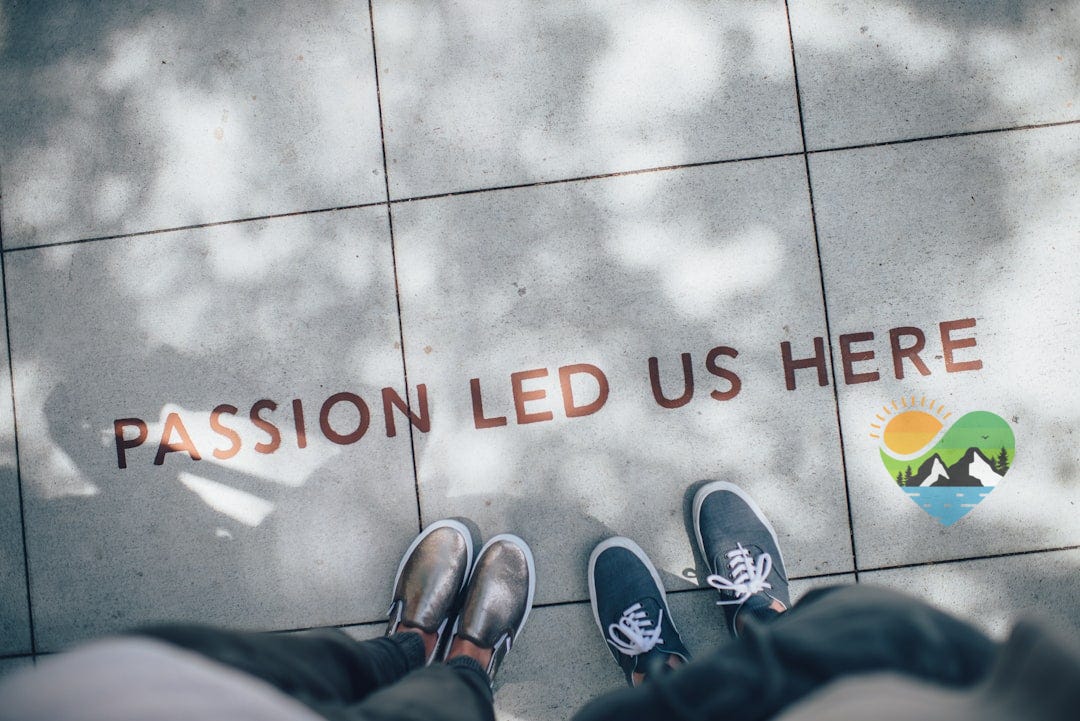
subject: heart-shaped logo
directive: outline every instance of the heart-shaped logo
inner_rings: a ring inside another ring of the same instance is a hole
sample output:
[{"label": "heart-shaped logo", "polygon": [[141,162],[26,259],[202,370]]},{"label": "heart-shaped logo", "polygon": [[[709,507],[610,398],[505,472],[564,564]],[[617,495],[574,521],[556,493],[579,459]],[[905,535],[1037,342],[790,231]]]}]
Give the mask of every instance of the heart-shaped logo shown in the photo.
[{"label": "heart-shaped logo", "polygon": [[1015,460],[1015,441],[1013,431],[1007,422],[996,414],[984,411],[969,412],[947,425],[953,414],[936,401],[912,396],[882,406],[871,426],[871,437],[878,440],[880,457],[893,482],[924,510],[945,526],[953,524],[970,511],[998,485]]}]

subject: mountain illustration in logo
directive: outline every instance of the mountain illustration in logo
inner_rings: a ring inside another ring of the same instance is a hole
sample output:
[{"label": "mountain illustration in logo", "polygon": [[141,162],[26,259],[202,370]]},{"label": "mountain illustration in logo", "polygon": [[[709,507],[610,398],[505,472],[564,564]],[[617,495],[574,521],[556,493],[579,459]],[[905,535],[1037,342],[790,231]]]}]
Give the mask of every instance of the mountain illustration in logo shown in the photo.
[{"label": "mountain illustration in logo", "polygon": [[969,512],[1001,482],[1015,460],[1015,441],[1012,429],[1005,420],[993,413],[982,411],[966,413],[949,426],[945,424],[953,414],[936,401],[912,396],[884,405],[875,416],[877,422],[871,424],[871,437],[879,440],[879,453],[884,466],[895,483],[921,507],[944,525],[951,525]]},{"label": "mountain illustration in logo", "polygon": [[1003,474],[998,472],[996,465],[978,448],[970,447],[961,459],[951,465],[946,466],[940,455],[935,453],[920,465],[907,487],[937,487],[941,486],[964,487],[994,487],[1003,478]]}]

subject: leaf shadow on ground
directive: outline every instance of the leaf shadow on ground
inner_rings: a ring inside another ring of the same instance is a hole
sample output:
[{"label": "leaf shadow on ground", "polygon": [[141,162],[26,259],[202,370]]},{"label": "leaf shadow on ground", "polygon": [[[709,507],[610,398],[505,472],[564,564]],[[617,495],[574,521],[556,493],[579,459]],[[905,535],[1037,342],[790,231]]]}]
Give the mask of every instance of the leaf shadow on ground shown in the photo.
[{"label": "leaf shadow on ground", "polygon": [[[233,224],[222,230],[184,232],[6,254],[9,310],[22,448],[34,601],[55,608],[39,649],[155,618],[235,622],[262,628],[373,621],[398,556],[415,532],[415,500],[399,442],[380,442],[378,389],[387,384],[403,391],[385,209]],[[825,331],[807,188],[800,157],[686,171],[672,171],[394,205],[405,350],[413,400],[417,383],[430,384],[433,432],[414,435],[423,521],[450,514],[470,517],[485,534],[517,531],[537,549],[543,603],[584,600],[584,566],[591,546],[609,534],[635,535],[658,560],[669,588],[693,588],[683,571],[695,565],[683,524],[682,490],[704,477],[744,482],[768,509],[801,576],[841,572],[851,568],[832,389],[813,386],[813,374],[800,375],[798,392],[785,391],[778,343],[789,339],[804,356]],[[298,487],[220,464],[193,465],[173,453],[156,477],[144,452],[139,473],[119,474],[112,449],[98,437],[122,413],[157,421],[167,402],[203,413],[226,401],[245,409],[258,398],[321,400],[337,390],[355,390],[371,405],[372,427],[363,443],[311,466]],[[78,238],[86,219],[157,218],[161,206],[141,193],[177,169],[151,152],[124,178],[131,140],[146,137],[166,147],[182,138],[142,134],[156,119],[126,112],[124,103],[80,115],[83,87],[50,85],[50,72],[19,73],[7,93],[42,95],[48,117],[21,117],[4,149],[44,145],[72,124],[116,142],[93,146],[91,180],[120,175],[114,186],[138,191],[102,211],[89,200],[61,201],[53,228],[24,235],[42,242]],[[608,15],[592,10],[568,63],[544,83],[556,121],[521,100],[512,78],[491,98],[498,126],[512,129],[489,166],[539,181],[552,169],[582,166],[581,158],[553,165],[538,148],[574,153],[574,140],[604,133],[593,117],[574,117],[597,89],[582,80],[594,66],[619,78],[619,29]],[[501,385],[492,407],[512,408],[504,378],[514,370],[592,361],[623,384],[594,417],[487,431],[495,441],[462,441],[471,430],[467,381],[473,374]],[[110,39],[141,26],[142,16],[75,15],[58,37],[50,23],[74,2],[45,6],[8,27],[4,59],[50,70],[107,66]],[[651,165],[726,159],[686,153],[742,91],[756,67],[750,62],[695,87],[691,108],[656,125],[647,120],[618,132],[665,134],[671,159]],[[277,509],[256,529],[231,524],[174,480],[180,468],[269,499]],[[212,90],[227,69],[230,27],[207,29],[207,14],[169,9],[169,32],[180,37],[204,35],[212,53],[189,58],[192,92]],[[453,21],[433,24],[440,41],[413,48],[411,64],[451,73],[450,89],[489,69],[469,66]],[[700,386],[691,405],[662,412],[650,397],[646,358],[656,355],[675,388],[679,353],[691,352]],[[228,193],[263,193],[260,179],[282,163],[284,130],[269,124],[249,136],[254,166],[235,176]],[[988,153],[977,169],[986,227],[1008,229],[1009,169]],[[743,392],[732,401],[712,401],[702,359],[711,346],[736,345]],[[380,81],[387,91],[421,95],[406,123],[455,114],[394,66]],[[509,50],[529,37],[558,38],[566,24],[536,8],[501,41]],[[228,221],[194,189],[167,195],[179,222]],[[322,188],[357,179],[325,172],[338,149],[320,146],[295,183]],[[949,88],[933,84],[933,68],[925,70],[925,102],[947,112],[963,110]],[[754,28],[739,28],[736,14],[724,31],[736,56],[754,57]],[[884,275],[910,250],[903,233],[880,241]],[[879,68],[883,88],[914,80],[898,59]],[[1013,239],[1007,230],[981,238],[986,258],[1005,251]],[[762,81],[771,95],[796,100],[790,76]],[[838,50],[824,84],[844,88],[843,55]],[[964,213],[942,206],[942,241]],[[446,126],[443,143],[470,143],[464,127]],[[941,273],[940,260],[913,258],[922,273]],[[331,191],[305,195],[285,210],[317,209],[303,204]],[[465,190],[489,185],[480,170],[471,177]],[[633,170],[623,161],[593,171]],[[110,135],[105,128],[128,124],[134,130]],[[496,467],[498,483],[475,476]],[[932,297],[920,309],[937,318]],[[52,495],[65,475],[75,483]],[[957,289],[948,303],[969,297]]]}]

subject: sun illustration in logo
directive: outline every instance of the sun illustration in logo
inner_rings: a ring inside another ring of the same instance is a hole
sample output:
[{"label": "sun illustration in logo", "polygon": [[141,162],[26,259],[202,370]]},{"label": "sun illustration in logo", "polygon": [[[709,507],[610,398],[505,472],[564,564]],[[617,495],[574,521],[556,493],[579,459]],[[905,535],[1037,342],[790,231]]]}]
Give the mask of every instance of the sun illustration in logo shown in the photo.
[{"label": "sun illustration in logo", "polygon": [[880,412],[874,415],[878,422],[869,424],[873,430],[869,435],[873,438],[883,440],[884,446],[895,454],[905,456],[914,453],[927,446],[941,430],[952,413],[944,413],[944,406],[932,398],[928,405],[925,395],[919,401],[914,396],[894,400],[889,404],[883,405]]},{"label": "sun illustration in logo", "polygon": [[949,424],[952,413],[939,400],[913,396],[906,396],[881,406],[875,413],[869,436],[878,441],[881,460],[891,479],[921,507],[944,525],[951,525],[969,512],[998,485],[1015,461],[1015,441],[1012,429],[1006,421],[996,414],[984,411],[969,412]]}]

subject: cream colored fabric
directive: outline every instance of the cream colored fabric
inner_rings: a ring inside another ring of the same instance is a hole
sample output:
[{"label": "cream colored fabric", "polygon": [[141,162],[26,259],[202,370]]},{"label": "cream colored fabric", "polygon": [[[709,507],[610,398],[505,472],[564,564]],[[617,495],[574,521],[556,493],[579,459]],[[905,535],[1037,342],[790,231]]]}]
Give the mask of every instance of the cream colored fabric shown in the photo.
[{"label": "cream colored fabric", "polygon": [[774,721],[905,721],[997,721],[1001,716],[987,717],[980,706],[974,706],[972,694],[953,691],[889,674],[846,679],[833,684],[776,717]]},{"label": "cream colored fabric", "polygon": [[321,717],[264,682],[195,654],[158,641],[132,638],[103,640],[87,644],[66,653],[40,660],[37,666],[14,673],[0,682],[0,721],[192,721],[200,719],[227,719],[231,721],[320,721]]},{"label": "cream colored fabric", "polygon": [[1080,639],[1074,631],[1057,623],[1021,620],[999,652],[992,672],[984,682],[967,689],[951,689],[893,674],[880,674],[850,677],[832,684],[775,717],[774,721],[894,721],[1073,721],[1080,719]]}]

